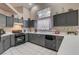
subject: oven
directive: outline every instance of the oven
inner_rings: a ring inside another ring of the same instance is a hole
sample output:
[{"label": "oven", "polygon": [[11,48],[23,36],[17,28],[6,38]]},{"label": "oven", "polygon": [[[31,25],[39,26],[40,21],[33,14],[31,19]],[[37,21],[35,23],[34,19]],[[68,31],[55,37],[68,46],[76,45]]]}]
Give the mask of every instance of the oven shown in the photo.
[{"label": "oven", "polygon": [[25,43],[25,34],[23,33],[15,33],[15,46]]}]

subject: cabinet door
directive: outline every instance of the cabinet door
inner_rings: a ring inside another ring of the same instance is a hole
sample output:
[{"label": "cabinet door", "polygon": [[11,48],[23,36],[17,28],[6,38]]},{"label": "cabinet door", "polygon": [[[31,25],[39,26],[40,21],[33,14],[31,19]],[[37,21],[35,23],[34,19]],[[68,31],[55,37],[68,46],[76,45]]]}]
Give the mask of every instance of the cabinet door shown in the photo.
[{"label": "cabinet door", "polygon": [[78,24],[78,11],[72,11],[74,12],[70,12],[66,14],[66,19],[67,17],[66,22],[67,22],[66,26],[77,26]]},{"label": "cabinet door", "polygon": [[3,49],[6,50],[10,47],[10,36],[4,36],[3,39]]},{"label": "cabinet door", "polygon": [[14,46],[15,44],[15,35],[11,35],[10,37],[11,41],[11,46]]},{"label": "cabinet door", "polygon": [[43,46],[45,46],[45,36],[40,34],[30,34],[29,37],[29,41],[36,44]]},{"label": "cabinet door", "polygon": [[6,16],[1,14],[0,15],[0,27],[6,27]]},{"label": "cabinet door", "polygon": [[0,55],[3,51],[3,45],[1,40],[0,43]]},{"label": "cabinet door", "polygon": [[47,40],[46,38],[45,46],[46,48],[53,49],[55,50],[56,48],[56,39],[52,40]]},{"label": "cabinet door", "polygon": [[39,34],[37,35],[36,35],[38,42],[37,43],[42,46],[45,46],[45,35]]},{"label": "cabinet door", "polygon": [[56,39],[56,50],[57,52],[60,47],[63,39],[63,36],[57,36]]},{"label": "cabinet door", "polygon": [[33,43],[36,43],[36,45],[38,41],[36,35],[34,34],[29,34],[29,41]]},{"label": "cabinet door", "polygon": [[57,14],[59,15],[55,15],[54,18],[54,26],[65,26],[66,24],[66,15],[64,14]]},{"label": "cabinet door", "polygon": [[28,34],[25,34],[25,40],[27,43],[28,39]]},{"label": "cabinet door", "polygon": [[6,20],[6,26],[9,27],[13,27],[14,21],[15,20],[11,17],[8,17],[7,15]]}]

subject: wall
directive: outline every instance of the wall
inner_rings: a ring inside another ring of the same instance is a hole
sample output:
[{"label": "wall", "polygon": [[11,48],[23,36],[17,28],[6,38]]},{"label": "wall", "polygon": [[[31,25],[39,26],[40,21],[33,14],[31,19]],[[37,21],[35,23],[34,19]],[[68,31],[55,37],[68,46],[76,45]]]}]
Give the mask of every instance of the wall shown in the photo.
[{"label": "wall", "polygon": [[27,18],[30,18],[30,14],[29,10],[24,7],[23,8],[23,17],[26,21]]},{"label": "wall", "polygon": [[[45,8],[49,7],[50,8],[52,12],[52,16],[56,14],[63,13],[63,12],[67,12],[69,8],[70,9],[71,8],[75,10],[78,9],[79,9],[79,4],[75,3],[68,3],[70,4],[66,3],[49,3],[51,4],[48,3],[46,4],[40,4],[36,6],[33,7],[31,11],[31,18],[35,20],[37,20],[37,11],[38,11]],[[71,26],[73,27],[69,26],[65,26],[61,27],[62,26],[58,27],[53,27],[53,29],[61,31],[69,31],[67,30],[77,31],[75,30],[79,27]]]}]

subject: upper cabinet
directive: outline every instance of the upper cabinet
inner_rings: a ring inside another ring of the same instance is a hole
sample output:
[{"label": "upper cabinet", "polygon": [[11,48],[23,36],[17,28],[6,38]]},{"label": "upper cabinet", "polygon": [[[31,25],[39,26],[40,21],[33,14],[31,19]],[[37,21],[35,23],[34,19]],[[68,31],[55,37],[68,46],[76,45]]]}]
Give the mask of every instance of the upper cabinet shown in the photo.
[{"label": "upper cabinet", "polygon": [[6,27],[6,16],[1,14],[0,15],[0,27]]},{"label": "upper cabinet", "polygon": [[54,26],[78,26],[78,10],[73,10],[75,11],[72,11],[64,13],[58,14],[53,16],[53,20]]},{"label": "upper cabinet", "polygon": [[1,28],[6,27],[12,27],[14,23],[14,18],[11,16],[6,16],[2,14],[0,14],[0,26]]},{"label": "upper cabinet", "polygon": [[13,27],[14,22],[14,18],[12,17],[6,16],[6,27]]}]

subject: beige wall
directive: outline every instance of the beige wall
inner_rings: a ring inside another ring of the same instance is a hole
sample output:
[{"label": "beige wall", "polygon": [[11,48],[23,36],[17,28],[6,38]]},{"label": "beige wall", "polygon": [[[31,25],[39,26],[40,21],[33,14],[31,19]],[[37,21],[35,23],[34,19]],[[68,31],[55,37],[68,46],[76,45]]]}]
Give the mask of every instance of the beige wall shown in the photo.
[{"label": "beige wall", "polygon": [[[67,4],[61,3],[51,3],[53,4],[49,3],[51,4],[41,4],[37,6],[34,6],[31,11],[31,15],[32,19],[37,20],[37,11],[38,11],[45,8],[49,7],[50,8],[52,12],[52,16],[56,14],[56,13],[60,13],[67,12],[69,8],[70,9],[71,8],[75,10],[75,9],[79,9],[79,4],[75,3],[77,4],[74,4],[70,3],[72,4],[65,3]],[[78,27],[74,26],[70,27],[72,26],[65,26],[61,27],[53,27],[53,29],[61,31],[68,31],[73,30],[71,31],[76,31]]]},{"label": "beige wall", "polygon": [[23,17],[26,21],[27,18],[30,18],[30,11],[27,9],[23,7]]}]

